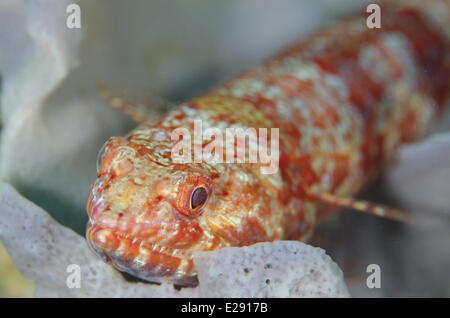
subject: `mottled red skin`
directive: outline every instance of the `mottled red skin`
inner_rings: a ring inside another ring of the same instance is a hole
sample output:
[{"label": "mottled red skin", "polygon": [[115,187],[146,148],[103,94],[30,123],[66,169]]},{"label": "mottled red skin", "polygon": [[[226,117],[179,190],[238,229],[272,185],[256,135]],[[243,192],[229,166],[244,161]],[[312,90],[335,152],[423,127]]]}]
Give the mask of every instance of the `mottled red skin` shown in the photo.
[{"label": "mottled red skin", "polygon": [[[191,284],[196,274],[192,259],[193,252],[281,239],[307,239],[319,220],[331,210],[312,197],[311,192],[325,192],[346,197],[353,196],[372,180],[394,155],[401,144],[422,134],[443,103],[449,84],[448,39],[444,33],[448,20],[435,21],[430,18],[441,2],[449,13],[448,3],[436,0],[421,9],[401,5],[382,7],[382,29],[366,28],[366,14],[352,17],[336,25],[319,31],[309,38],[285,50],[262,65],[240,75],[214,90],[179,106],[155,124],[143,124],[124,138],[114,137],[108,141],[96,180],[91,189],[87,207],[90,218],[87,230],[87,237],[92,247],[121,270],[151,281],[164,279],[183,284]],[[260,173],[260,164],[214,163],[177,164],[171,160],[171,150],[176,143],[169,138],[175,128],[185,127],[193,131],[193,119],[201,119],[204,126],[223,128],[227,127],[280,128],[280,159],[278,172],[269,176]],[[191,215],[187,204],[196,186],[204,186],[208,191],[208,200],[196,216]]]}]

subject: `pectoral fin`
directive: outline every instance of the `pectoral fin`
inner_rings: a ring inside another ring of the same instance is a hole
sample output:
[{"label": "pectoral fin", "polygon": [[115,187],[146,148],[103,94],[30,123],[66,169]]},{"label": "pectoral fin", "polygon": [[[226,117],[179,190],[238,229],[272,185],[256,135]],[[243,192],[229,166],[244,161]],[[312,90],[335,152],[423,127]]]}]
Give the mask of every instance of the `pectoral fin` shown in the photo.
[{"label": "pectoral fin", "polygon": [[343,207],[350,208],[354,210],[363,212],[400,222],[412,222],[413,218],[405,213],[393,208],[387,207],[383,205],[373,203],[366,201],[340,197],[330,193],[324,192],[309,192],[309,195],[319,201],[327,204],[334,205],[339,207]]}]

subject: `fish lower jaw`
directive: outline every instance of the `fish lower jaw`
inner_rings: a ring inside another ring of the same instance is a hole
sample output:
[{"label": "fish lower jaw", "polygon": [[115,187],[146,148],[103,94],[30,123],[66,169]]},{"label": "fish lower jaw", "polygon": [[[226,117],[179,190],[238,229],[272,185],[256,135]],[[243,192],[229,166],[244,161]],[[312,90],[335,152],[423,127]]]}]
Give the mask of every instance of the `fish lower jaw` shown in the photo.
[{"label": "fish lower jaw", "polygon": [[87,240],[92,250],[106,262],[111,264],[118,270],[129,274],[140,279],[150,282],[157,283],[168,282],[183,286],[194,286],[197,282],[192,258],[192,254],[175,248],[171,248],[158,244],[147,243],[110,229],[103,228],[93,223],[89,223],[86,233]]}]

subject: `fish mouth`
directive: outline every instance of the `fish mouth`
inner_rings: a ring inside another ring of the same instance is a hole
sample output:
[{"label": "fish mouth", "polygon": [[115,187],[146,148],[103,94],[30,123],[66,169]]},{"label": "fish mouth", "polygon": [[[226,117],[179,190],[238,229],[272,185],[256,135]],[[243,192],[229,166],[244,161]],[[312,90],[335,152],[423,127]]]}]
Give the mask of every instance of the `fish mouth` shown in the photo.
[{"label": "fish mouth", "polygon": [[118,270],[129,274],[145,281],[155,283],[170,282],[182,286],[195,286],[197,283],[196,272],[195,272],[191,253],[182,250],[153,243],[149,243],[139,238],[131,236],[116,229],[106,227],[96,224],[91,219],[88,223],[86,231],[86,238],[92,250],[106,262],[111,264]]}]

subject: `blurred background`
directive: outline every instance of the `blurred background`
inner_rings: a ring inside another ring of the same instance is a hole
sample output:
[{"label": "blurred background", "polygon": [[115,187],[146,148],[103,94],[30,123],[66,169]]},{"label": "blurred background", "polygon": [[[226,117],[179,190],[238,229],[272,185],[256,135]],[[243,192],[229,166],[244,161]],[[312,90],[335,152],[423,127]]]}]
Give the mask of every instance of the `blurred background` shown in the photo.
[{"label": "blurred background", "polygon": [[[0,4],[0,70],[2,77],[0,167],[1,177],[16,187],[20,193],[49,212],[57,221],[83,235],[87,217],[85,210],[88,189],[95,176],[95,163],[98,150],[110,136],[126,134],[135,124],[102,101],[95,90],[96,83],[100,81],[126,90],[151,92],[171,104],[177,104],[198,94],[234,75],[258,63],[292,42],[305,36],[322,25],[332,23],[347,13],[365,9],[364,5],[375,1],[347,0],[129,0],[83,0],[79,1],[35,0],[2,0]],[[411,246],[427,249],[433,244],[419,236],[423,229],[415,231],[387,221],[347,212],[320,228],[312,244],[323,247],[342,269],[352,296],[450,296],[449,252],[437,251],[422,262],[416,262]],[[16,271],[4,248],[0,245],[0,297],[32,297],[33,286]],[[402,203],[384,181],[380,181],[364,196],[376,202],[390,203],[398,208]],[[382,288],[376,291],[365,288],[366,266],[371,263],[379,263],[386,274]],[[81,29],[66,28],[66,6],[76,2],[81,8]],[[450,239],[442,223],[449,225],[449,215],[437,211],[432,224],[440,224],[441,236],[432,240]],[[441,131],[449,127],[445,121],[439,125]]]}]

